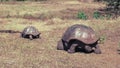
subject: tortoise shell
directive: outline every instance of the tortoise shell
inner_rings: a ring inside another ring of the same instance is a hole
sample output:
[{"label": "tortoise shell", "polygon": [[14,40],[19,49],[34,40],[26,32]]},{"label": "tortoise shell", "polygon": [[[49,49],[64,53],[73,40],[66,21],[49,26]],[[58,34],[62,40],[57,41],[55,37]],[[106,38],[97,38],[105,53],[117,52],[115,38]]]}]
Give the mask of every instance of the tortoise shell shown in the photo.
[{"label": "tortoise shell", "polygon": [[80,41],[86,44],[92,44],[96,42],[99,38],[96,34],[94,30],[90,27],[80,24],[75,24],[77,25],[74,25],[68,28],[62,37],[63,40],[68,42],[73,39],[79,40]]},{"label": "tortoise shell", "polygon": [[36,36],[40,34],[40,33],[35,27],[31,26],[26,26],[28,27],[24,28],[23,32],[22,30],[22,35],[31,35]]}]

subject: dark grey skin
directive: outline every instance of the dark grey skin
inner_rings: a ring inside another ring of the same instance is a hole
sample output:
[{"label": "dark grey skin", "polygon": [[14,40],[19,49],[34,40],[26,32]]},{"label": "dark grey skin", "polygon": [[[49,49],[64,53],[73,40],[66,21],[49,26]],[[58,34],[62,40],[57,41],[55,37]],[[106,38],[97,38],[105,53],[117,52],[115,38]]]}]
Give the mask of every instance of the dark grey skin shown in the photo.
[{"label": "dark grey skin", "polygon": [[[101,54],[101,50],[100,50],[98,42],[99,40],[100,39],[95,37],[97,36],[94,37],[94,31],[89,27],[82,25],[77,25],[79,24],[75,25],[74,25],[68,28],[60,41],[58,41],[57,49],[60,50],[65,50],[69,53],[75,53],[76,52],[76,48],[80,49],[81,50],[87,52],[85,53],[89,53],[93,51],[93,52],[97,54]],[[87,35],[88,32],[88,37]],[[86,40],[87,38],[87,42]],[[87,37],[84,37],[85,36]]]},{"label": "dark grey skin", "polygon": [[40,38],[40,34],[41,34],[36,28],[32,26],[29,26],[25,28],[24,29],[21,33],[21,37],[30,39],[31,40],[38,38]]}]

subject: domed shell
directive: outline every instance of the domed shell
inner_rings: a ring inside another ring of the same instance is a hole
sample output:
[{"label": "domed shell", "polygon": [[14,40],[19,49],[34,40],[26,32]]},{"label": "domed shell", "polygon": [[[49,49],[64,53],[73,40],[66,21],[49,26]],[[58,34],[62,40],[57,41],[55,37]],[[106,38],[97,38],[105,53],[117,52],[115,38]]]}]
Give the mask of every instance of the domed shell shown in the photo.
[{"label": "domed shell", "polygon": [[81,41],[86,44],[90,44],[95,43],[98,39],[98,37],[95,32],[92,28],[84,25],[79,24],[75,24],[77,25],[74,25],[68,28],[64,34],[62,38],[63,40],[69,42],[71,39],[75,39]]},{"label": "domed shell", "polygon": [[23,31],[22,34],[28,35],[32,35],[35,36],[40,34],[40,33],[36,28],[32,26],[30,26],[26,27]]}]

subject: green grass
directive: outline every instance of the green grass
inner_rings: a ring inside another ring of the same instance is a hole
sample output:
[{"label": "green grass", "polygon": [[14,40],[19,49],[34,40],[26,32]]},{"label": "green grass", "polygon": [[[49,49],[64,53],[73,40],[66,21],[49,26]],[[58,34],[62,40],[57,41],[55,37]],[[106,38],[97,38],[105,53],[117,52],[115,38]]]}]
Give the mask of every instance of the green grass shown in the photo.
[{"label": "green grass", "polygon": [[78,16],[77,14],[78,19],[81,19],[86,20],[87,19],[87,15],[83,12],[78,12]]}]

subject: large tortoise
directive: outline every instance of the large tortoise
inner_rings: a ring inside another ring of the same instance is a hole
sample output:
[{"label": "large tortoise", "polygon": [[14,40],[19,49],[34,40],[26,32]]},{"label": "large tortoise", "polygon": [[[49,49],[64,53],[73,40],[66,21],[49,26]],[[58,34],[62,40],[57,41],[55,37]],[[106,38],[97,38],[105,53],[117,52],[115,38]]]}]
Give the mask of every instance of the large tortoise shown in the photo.
[{"label": "large tortoise", "polygon": [[28,26],[25,28],[24,29],[21,33],[21,36],[24,38],[28,38],[32,40],[32,39],[39,38],[40,32],[38,31],[39,30],[32,26]]},{"label": "large tortoise", "polygon": [[93,51],[97,54],[100,54],[101,52],[100,48],[99,47],[99,43],[98,45],[99,38],[96,34],[94,30],[90,27],[80,24],[76,24],[68,28],[64,34],[63,35],[61,40],[59,41],[58,42],[57,49],[60,50],[65,50],[69,52],[67,53],[74,53],[76,50],[76,48],[80,48],[78,49],[83,50],[88,53],[89,53]]}]

